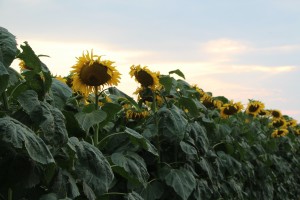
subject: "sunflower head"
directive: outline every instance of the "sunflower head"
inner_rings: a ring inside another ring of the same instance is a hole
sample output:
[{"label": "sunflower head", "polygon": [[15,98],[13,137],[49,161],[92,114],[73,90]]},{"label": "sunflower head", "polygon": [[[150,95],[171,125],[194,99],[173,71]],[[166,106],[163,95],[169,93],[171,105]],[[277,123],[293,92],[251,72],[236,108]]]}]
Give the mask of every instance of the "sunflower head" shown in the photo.
[{"label": "sunflower head", "polygon": [[233,101],[228,102],[230,103],[223,104],[221,108],[220,109],[220,113],[222,118],[226,118],[239,112],[243,109],[243,105],[239,102],[235,103],[233,103]]},{"label": "sunflower head", "polygon": [[291,119],[287,121],[287,126],[289,127],[293,127],[297,126],[297,120]]},{"label": "sunflower head", "polygon": [[271,124],[273,127],[280,128],[286,128],[287,127],[287,123],[285,119],[283,118],[276,118],[272,120]]},{"label": "sunflower head", "polygon": [[271,113],[267,110],[263,109],[261,109],[259,113],[260,116],[269,116],[270,114]]},{"label": "sunflower head", "polygon": [[273,131],[271,135],[273,138],[286,136],[288,134],[288,130],[286,129],[277,129]]},{"label": "sunflower head", "polygon": [[282,116],[281,112],[278,110],[271,110],[270,113],[271,114],[273,118],[281,118]]},{"label": "sunflower head", "polygon": [[259,101],[253,101],[251,100],[248,104],[246,109],[246,113],[254,116],[257,116],[261,111],[262,110],[264,109],[264,104]]},{"label": "sunflower head", "polygon": [[73,89],[80,92],[86,96],[94,90],[95,86],[114,85],[118,85],[121,74],[117,71],[113,65],[114,62],[107,60],[101,60],[101,56],[93,55],[93,51],[89,54],[88,50],[86,54],[83,53],[81,57],[77,58],[77,63],[72,67],[73,69],[71,72],[73,81],[72,84]]},{"label": "sunflower head", "polygon": [[159,86],[159,72],[154,72],[150,71],[145,65],[143,68],[139,65],[135,66],[136,65],[132,65],[130,69],[130,73],[129,73],[131,77],[135,76],[135,80],[141,84],[141,86],[146,88],[149,87],[152,89],[154,89]]}]

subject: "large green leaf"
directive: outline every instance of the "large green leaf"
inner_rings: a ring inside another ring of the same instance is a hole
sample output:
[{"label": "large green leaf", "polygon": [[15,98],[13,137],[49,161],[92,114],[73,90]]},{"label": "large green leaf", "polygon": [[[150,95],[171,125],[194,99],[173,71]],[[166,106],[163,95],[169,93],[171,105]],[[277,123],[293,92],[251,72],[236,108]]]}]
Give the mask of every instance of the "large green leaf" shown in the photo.
[{"label": "large green leaf", "polygon": [[160,199],[164,192],[164,185],[158,181],[153,181],[149,183],[148,183],[146,188],[143,188],[140,193],[140,194],[144,199],[149,200],[155,200]]},{"label": "large green leaf", "polygon": [[186,97],[181,97],[178,102],[179,102],[179,103],[183,108],[187,109],[189,114],[190,114],[194,117],[196,117],[200,115],[199,108],[198,108],[196,103],[195,102],[197,101],[193,101],[193,99]]},{"label": "large green leaf", "polygon": [[18,100],[27,114],[28,114],[34,123],[41,128],[43,134],[42,135],[44,140],[47,144],[51,144],[53,148],[59,148],[64,145],[67,141],[68,135],[65,124],[65,119],[63,114],[56,108],[45,102],[39,101],[38,97],[36,92],[32,90],[27,90],[19,95]]},{"label": "large green leaf", "polygon": [[207,136],[207,132],[204,126],[201,125],[197,122],[192,122],[188,124],[189,135],[193,138],[198,148],[199,150],[200,148],[203,152],[207,152],[209,148],[209,141]]},{"label": "large green leaf", "polygon": [[1,63],[7,68],[9,67],[15,58],[17,51],[17,45],[15,36],[11,34],[8,30],[2,27],[0,27],[0,63]]},{"label": "large green leaf", "polygon": [[177,84],[176,80],[172,77],[168,76],[160,76],[159,81],[161,85],[163,85],[167,96],[168,95],[177,96],[177,93],[176,88]]},{"label": "large green leaf", "polygon": [[24,151],[24,153],[28,155],[31,159],[39,163],[44,164],[50,164],[55,162],[49,150],[46,145],[41,138],[36,135],[33,131],[18,121],[12,118],[8,117],[3,117],[5,118],[0,118],[0,141],[1,145],[7,145],[7,146],[15,149],[20,152]]},{"label": "large green leaf", "polygon": [[196,188],[193,194],[194,198],[200,200],[211,199],[211,197],[213,192],[212,190],[205,179],[197,179],[196,181],[197,183]]},{"label": "large green leaf", "polygon": [[179,168],[181,169],[171,169],[168,174],[164,177],[166,184],[172,187],[177,194],[184,200],[187,200],[195,188],[196,186],[196,181],[192,173],[192,172],[189,171],[183,168]]},{"label": "large green leaf", "polygon": [[116,165],[113,169],[113,170],[133,183],[137,184],[141,184],[145,187],[147,183],[149,176],[146,165],[143,159],[137,154],[133,152],[123,152],[119,153],[114,153],[111,155],[111,159],[112,163]]},{"label": "large green leaf", "polygon": [[99,149],[88,143],[84,141],[79,141],[76,137],[71,137],[69,140],[71,144],[75,147],[78,159],[75,164],[75,171],[77,178],[82,180],[90,187],[91,187],[94,192],[98,197],[102,195],[108,191],[113,180],[114,176],[110,166],[108,162],[104,156]]},{"label": "large green leaf", "polygon": [[182,110],[181,110],[174,105],[170,108],[162,107],[158,112],[159,119],[159,123],[158,125],[159,129],[159,133],[167,138],[172,141],[181,141],[184,137],[187,125],[187,120],[183,117],[182,112]]},{"label": "large green leaf", "polygon": [[210,181],[213,182],[213,171],[214,173],[213,169],[210,164],[206,159],[202,157],[198,163],[202,170],[206,173],[209,178]]},{"label": "large green leaf", "polygon": [[184,152],[188,155],[196,155],[198,154],[197,150],[194,145],[193,145],[190,143],[185,141],[181,141],[180,144],[180,146],[183,152]]},{"label": "large green leaf", "polygon": [[158,156],[158,152],[156,148],[150,141],[140,134],[134,130],[127,127],[126,127],[124,132],[128,135],[132,143],[140,145],[142,148],[156,156]]},{"label": "large green leaf", "polygon": [[114,103],[106,103],[101,107],[101,111],[102,109],[107,115],[106,120],[102,122],[101,122],[99,126],[102,127],[103,127],[113,120],[116,115],[122,108],[122,106],[118,104]]},{"label": "large green leaf", "polygon": [[51,90],[53,97],[54,101],[54,105],[59,109],[62,110],[66,104],[67,100],[72,96],[72,91],[68,85],[54,78],[52,80]]},{"label": "large green leaf", "polygon": [[4,65],[3,65],[1,61],[0,62],[0,95],[5,91],[8,85],[9,79],[9,74],[7,70]]},{"label": "large green leaf", "polygon": [[84,112],[80,112],[75,115],[76,118],[83,129],[83,131],[84,129],[87,133],[91,127],[96,124],[98,124],[102,122],[106,119],[107,115],[106,112],[105,112],[101,110],[92,110],[94,111]]}]

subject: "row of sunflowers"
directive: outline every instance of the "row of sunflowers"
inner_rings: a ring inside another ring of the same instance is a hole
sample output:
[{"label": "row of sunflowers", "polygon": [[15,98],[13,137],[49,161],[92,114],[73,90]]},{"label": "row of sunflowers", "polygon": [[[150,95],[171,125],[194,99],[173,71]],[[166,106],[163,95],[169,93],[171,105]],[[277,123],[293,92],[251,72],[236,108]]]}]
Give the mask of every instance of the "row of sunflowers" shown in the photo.
[{"label": "row of sunflowers", "polygon": [[[76,61],[68,77],[55,76],[26,42],[18,48],[15,37],[5,29],[0,27],[0,154],[0,199],[56,200],[61,199],[93,200],[98,199],[160,200],[228,199],[299,199],[300,167],[300,126],[296,120],[274,109],[267,109],[262,102],[250,99],[247,105],[230,100],[223,96],[217,96],[185,81],[185,75],[179,70],[170,71],[167,75],[152,71],[146,66],[132,65],[129,70],[130,76],[135,79],[138,85],[134,98],[117,88],[121,76],[113,62],[91,52],[84,52]],[[20,61],[20,73],[11,68],[11,63],[16,59]]]}]

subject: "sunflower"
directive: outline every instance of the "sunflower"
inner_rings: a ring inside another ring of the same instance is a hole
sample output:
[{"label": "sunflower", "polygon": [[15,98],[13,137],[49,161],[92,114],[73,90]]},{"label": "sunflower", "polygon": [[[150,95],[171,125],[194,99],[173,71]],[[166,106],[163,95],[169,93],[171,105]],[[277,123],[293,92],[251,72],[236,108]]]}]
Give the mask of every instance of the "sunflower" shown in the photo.
[{"label": "sunflower", "polygon": [[283,118],[276,118],[274,119],[273,119],[270,125],[277,128],[286,128],[287,127],[287,123],[285,119]]},{"label": "sunflower", "polygon": [[204,93],[204,94],[201,99],[201,100],[203,104],[206,108],[218,108],[220,109],[222,107],[223,103],[222,101],[215,99],[213,97],[206,93]]},{"label": "sunflower", "polygon": [[203,89],[199,88],[196,84],[191,87],[193,88],[200,94],[200,98],[206,95],[206,94]]},{"label": "sunflower", "polygon": [[271,110],[270,113],[273,117],[274,118],[281,118],[282,116],[281,112],[278,110]]},{"label": "sunflower", "polygon": [[264,104],[259,101],[255,101],[251,100],[250,101],[247,106],[246,111],[246,113],[250,115],[257,116],[260,112],[260,111],[264,109]]},{"label": "sunflower", "polygon": [[145,111],[139,111],[141,112],[134,111],[130,109],[126,111],[126,118],[129,119],[137,120],[139,119],[143,119],[150,115],[148,111],[144,110]]},{"label": "sunflower", "polygon": [[287,121],[287,126],[289,127],[293,127],[297,126],[297,120],[291,119]]},{"label": "sunflower", "polygon": [[228,102],[230,103],[223,104],[221,108],[220,109],[220,113],[222,118],[227,118],[231,115],[235,114],[239,112],[243,109],[243,105],[239,102],[235,103],[233,103],[233,101]]},{"label": "sunflower", "polygon": [[143,69],[140,65],[134,66],[136,65],[132,65],[130,68],[130,72],[129,73],[132,78],[134,76],[136,81],[141,84],[142,87],[146,88],[150,87],[153,91],[154,90],[160,85],[159,82],[159,77],[160,73],[158,72],[153,72],[148,69],[147,66],[144,66]]},{"label": "sunflower", "polygon": [[77,62],[72,68],[74,69],[71,71],[72,77],[72,87],[74,91],[80,91],[83,95],[88,96],[91,92],[95,91],[98,86],[110,85],[118,85],[121,74],[117,71],[113,65],[114,62],[107,60],[101,60],[101,56],[94,55],[92,50],[90,55],[88,50],[86,54],[83,53],[81,57],[77,58]]},{"label": "sunflower", "polygon": [[261,109],[259,113],[260,116],[269,116],[270,114],[271,113],[267,110],[263,109]]},{"label": "sunflower", "polygon": [[296,135],[300,135],[300,128],[298,128],[294,130],[294,132]]},{"label": "sunflower", "polygon": [[288,134],[288,130],[286,129],[277,129],[273,131],[271,135],[273,138],[285,136]]}]

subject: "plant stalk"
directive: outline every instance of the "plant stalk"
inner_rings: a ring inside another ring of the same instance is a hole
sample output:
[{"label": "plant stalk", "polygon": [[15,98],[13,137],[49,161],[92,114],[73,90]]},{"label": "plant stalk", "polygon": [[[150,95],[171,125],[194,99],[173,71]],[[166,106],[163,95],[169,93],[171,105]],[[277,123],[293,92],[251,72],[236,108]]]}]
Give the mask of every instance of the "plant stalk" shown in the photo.
[{"label": "plant stalk", "polygon": [[8,200],[13,200],[13,192],[11,188],[9,188],[8,191]]},{"label": "plant stalk", "polygon": [[[99,127],[97,123],[95,126],[93,138],[94,142],[94,146],[97,146],[98,145],[99,135]],[[94,86],[95,104],[95,110],[98,110],[99,109],[98,100],[99,102],[98,90],[98,86]]]}]

